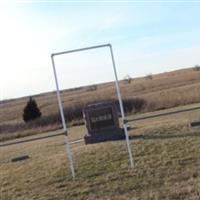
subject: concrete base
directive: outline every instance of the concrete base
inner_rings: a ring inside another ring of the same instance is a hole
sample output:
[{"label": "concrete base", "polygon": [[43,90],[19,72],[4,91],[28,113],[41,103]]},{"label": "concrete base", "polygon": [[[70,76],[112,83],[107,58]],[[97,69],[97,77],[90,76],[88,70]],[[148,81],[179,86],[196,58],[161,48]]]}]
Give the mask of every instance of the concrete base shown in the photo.
[{"label": "concrete base", "polygon": [[99,132],[98,133],[94,133],[90,135],[85,135],[84,138],[85,144],[99,143],[100,142],[109,141],[120,140],[125,139],[125,136],[124,129],[118,128],[120,129],[115,129],[111,131],[112,130]]},{"label": "concrete base", "polygon": [[22,161],[30,158],[28,155],[22,155],[11,159],[12,162]]},{"label": "concrete base", "polygon": [[193,121],[195,122],[191,122],[190,125],[192,127],[200,126],[200,121]]}]

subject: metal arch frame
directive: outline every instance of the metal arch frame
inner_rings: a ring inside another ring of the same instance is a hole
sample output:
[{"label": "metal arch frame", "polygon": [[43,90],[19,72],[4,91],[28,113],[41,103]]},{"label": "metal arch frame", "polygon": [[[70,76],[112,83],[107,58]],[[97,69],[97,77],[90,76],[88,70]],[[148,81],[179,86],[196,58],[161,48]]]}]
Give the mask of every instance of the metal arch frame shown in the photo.
[{"label": "metal arch frame", "polygon": [[131,167],[133,167],[134,166],[132,153],[130,145],[129,137],[127,127],[122,100],[120,91],[119,84],[116,67],[113,52],[112,45],[110,44],[102,44],[104,45],[100,45],[83,48],[76,49],[67,51],[59,52],[51,54],[51,57],[53,69],[55,80],[57,92],[57,96],[62,123],[65,136],[66,150],[67,150],[68,158],[70,163],[70,167],[73,179],[74,177],[75,179],[75,173],[73,160],[71,148],[68,138],[66,122],[64,115],[64,111],[60,93],[57,75],[55,65],[54,57],[57,56],[65,54],[73,53],[83,51],[95,49],[100,48],[108,47],[110,50],[110,51],[112,62],[115,78],[115,84],[117,92],[118,99],[120,107],[120,111],[121,113],[123,126],[125,134],[130,163]]}]

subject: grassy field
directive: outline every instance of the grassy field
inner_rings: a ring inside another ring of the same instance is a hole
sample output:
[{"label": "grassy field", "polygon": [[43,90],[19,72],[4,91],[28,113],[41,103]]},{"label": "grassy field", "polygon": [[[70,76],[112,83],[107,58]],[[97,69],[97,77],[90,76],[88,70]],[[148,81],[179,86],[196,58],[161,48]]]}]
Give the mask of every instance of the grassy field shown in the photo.
[{"label": "grassy field", "polygon": [[[146,103],[142,112],[146,112],[175,107],[177,106],[200,102],[200,71],[197,71],[193,68],[189,68],[155,75],[152,75],[152,80],[147,77],[136,78],[129,84],[125,81],[120,81],[120,87],[123,98],[142,98]],[[61,126],[56,122],[48,123],[50,124],[41,127],[39,123],[32,127],[26,128],[22,118],[23,110],[28,99],[29,98],[25,97],[23,98],[15,99],[13,100],[0,102],[0,141],[44,132],[58,129]],[[85,104],[88,102],[97,101],[105,99],[116,98],[116,92],[114,87],[114,83],[106,83],[98,85],[94,90],[94,86],[90,86],[73,89],[62,91],[62,97],[65,108],[79,104]],[[55,91],[34,96],[44,117],[57,115],[59,117],[57,101]],[[75,122],[76,125],[79,121]]]},{"label": "grassy field", "polygon": [[[123,98],[139,97],[144,98],[147,102],[146,110],[154,110],[156,109],[173,107],[174,106],[185,105],[189,103],[195,103],[200,102],[200,71],[196,71],[192,68],[187,68],[189,69],[185,69],[153,75],[152,81],[145,77],[138,78],[134,78],[130,85],[123,81],[120,82],[120,87],[122,94]],[[76,89],[66,90],[62,92],[62,97],[64,106],[70,106],[82,102],[87,102],[95,100],[107,99],[116,97],[115,83],[106,83],[98,85],[96,90],[90,90],[90,86]],[[0,124],[6,123],[10,123],[23,122],[22,116],[24,105],[25,107],[28,97],[24,97],[8,101],[0,102],[1,113],[0,114]],[[44,116],[49,115],[58,111],[57,97],[55,92],[49,92],[34,96]]]},{"label": "grassy field", "polygon": [[[0,200],[31,200],[35,199],[40,200],[93,200],[97,199],[106,200],[138,200],[175,199],[196,200],[200,199],[200,127],[192,128],[187,125],[194,120],[200,120],[200,111],[189,112],[129,123],[132,128],[130,132],[132,150],[134,157],[134,167],[132,170],[129,166],[126,145],[125,141],[107,142],[92,145],[76,144],[72,145],[73,154],[76,170],[76,178],[73,182],[69,171],[63,136],[39,141],[5,147],[0,147]],[[81,138],[85,133],[84,125],[76,127],[71,127],[69,131],[69,139],[72,141]],[[28,154],[30,159],[16,163],[10,162],[12,158],[22,154]],[[132,118],[141,116],[129,116]],[[170,110],[177,110],[181,107]]]}]

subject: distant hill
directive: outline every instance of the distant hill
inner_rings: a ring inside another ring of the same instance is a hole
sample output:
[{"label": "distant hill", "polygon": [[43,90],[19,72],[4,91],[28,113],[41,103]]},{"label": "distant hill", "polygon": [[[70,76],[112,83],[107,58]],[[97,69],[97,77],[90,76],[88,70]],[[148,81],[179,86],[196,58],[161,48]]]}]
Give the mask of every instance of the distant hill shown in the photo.
[{"label": "distant hill", "polygon": [[[168,108],[183,105],[200,102],[200,71],[193,68],[184,69],[152,75],[150,79],[149,76],[135,78],[129,83],[123,80],[120,81],[120,87],[123,99],[140,98],[145,100],[146,104],[144,108],[141,112],[145,112]],[[98,101],[116,98],[115,82],[110,82],[101,84],[75,88],[64,90],[61,93],[64,107],[75,107],[80,104],[83,105],[93,101],[97,102]],[[3,131],[1,127],[4,125],[17,124],[23,124],[22,113],[23,109],[26,104],[28,97],[19,98],[5,101],[2,101],[0,105],[1,110],[0,115],[0,135]],[[40,94],[33,96],[37,102],[38,105],[44,117],[49,116],[55,116],[58,112],[58,104],[57,102],[56,91]],[[51,123],[52,127],[56,127]]]}]

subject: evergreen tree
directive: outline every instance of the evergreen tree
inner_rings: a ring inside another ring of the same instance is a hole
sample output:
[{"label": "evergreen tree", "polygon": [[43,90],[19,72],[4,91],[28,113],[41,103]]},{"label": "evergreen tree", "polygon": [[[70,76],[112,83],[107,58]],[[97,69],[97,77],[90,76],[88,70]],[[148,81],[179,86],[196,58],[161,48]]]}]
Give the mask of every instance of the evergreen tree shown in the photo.
[{"label": "evergreen tree", "polygon": [[41,113],[39,109],[35,100],[30,97],[28,102],[27,103],[27,104],[24,109],[23,116],[24,121],[27,122],[31,120],[33,120],[41,116]]}]

